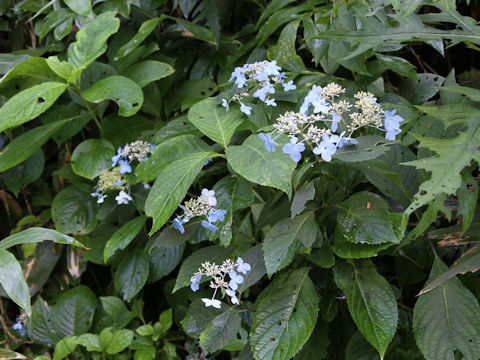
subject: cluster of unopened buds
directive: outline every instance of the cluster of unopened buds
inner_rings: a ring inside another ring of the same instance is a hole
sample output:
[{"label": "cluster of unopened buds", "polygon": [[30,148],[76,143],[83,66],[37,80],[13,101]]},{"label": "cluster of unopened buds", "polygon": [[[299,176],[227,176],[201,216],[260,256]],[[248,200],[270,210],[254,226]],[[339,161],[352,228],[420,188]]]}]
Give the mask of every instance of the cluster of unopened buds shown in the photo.
[{"label": "cluster of unopened buds", "polygon": [[256,62],[252,64],[246,64],[242,67],[237,67],[232,73],[229,81],[234,81],[238,90],[242,88],[229,99],[222,99],[222,105],[228,113],[230,102],[234,101],[240,103],[240,111],[247,115],[251,115],[252,107],[247,105],[244,99],[250,97],[250,92],[253,91],[252,98],[257,98],[268,106],[277,106],[276,101],[272,96],[276,92],[275,85],[281,84],[285,92],[296,89],[296,86],[292,80],[285,82],[286,76],[284,72],[281,72],[281,67],[277,65],[275,60],[273,61],[266,61]]},{"label": "cluster of unopened buds", "polygon": [[305,98],[298,112],[288,112],[278,117],[276,123],[272,126],[276,129],[271,133],[260,133],[259,137],[264,143],[266,150],[270,152],[275,151],[278,144],[274,141],[281,133],[289,136],[290,142],[283,146],[282,151],[290,156],[293,161],[299,162],[301,158],[301,153],[306,150],[305,143],[310,147],[315,155],[319,155],[325,161],[329,162],[338,149],[348,144],[352,145],[359,144],[352,136],[355,131],[365,126],[373,127],[386,132],[385,138],[392,141],[401,132],[400,124],[404,119],[400,116],[395,114],[397,110],[389,111],[384,111],[381,105],[377,103],[377,99],[373,94],[366,92],[358,92],[354,96],[356,102],[352,103],[347,100],[335,101],[346,90],[336,83],[331,83],[324,87],[314,85]]},{"label": "cluster of unopened buds", "polygon": [[195,292],[199,289],[202,276],[211,277],[210,286],[214,291],[212,298],[202,298],[202,300],[205,304],[206,307],[212,306],[219,309],[221,308],[221,301],[214,298],[221,287],[230,298],[231,303],[237,305],[240,303],[236,293],[240,284],[244,283],[244,278],[241,274],[245,275],[251,268],[250,264],[244,262],[242,258],[239,256],[235,262],[229,259],[225,260],[221,265],[211,264],[208,262],[202,263],[201,266],[191,279],[190,289]]},{"label": "cluster of unopened buds", "polygon": [[202,220],[201,225],[205,228],[215,233],[219,228],[212,223],[224,221],[226,212],[226,210],[218,209],[214,209],[217,204],[217,200],[215,197],[215,191],[204,188],[201,192],[201,195],[186,202],[179,207],[185,212],[181,216],[177,216],[173,221],[173,225],[172,226],[183,234],[185,230],[183,225],[189,222],[191,218],[199,216],[204,216],[206,220]]},{"label": "cluster of unopened buds", "polygon": [[[132,199],[124,174],[132,173],[132,163],[135,161],[141,162],[146,161],[156,145],[140,140],[124,145],[123,149],[119,147],[116,155],[112,157],[112,168],[99,176],[99,180],[94,188],[95,192],[91,193],[91,196],[98,198],[97,203],[103,203],[107,195],[105,194],[109,191],[119,191],[118,195],[115,198],[118,204],[128,204]],[[143,185],[148,188],[148,183]]]}]

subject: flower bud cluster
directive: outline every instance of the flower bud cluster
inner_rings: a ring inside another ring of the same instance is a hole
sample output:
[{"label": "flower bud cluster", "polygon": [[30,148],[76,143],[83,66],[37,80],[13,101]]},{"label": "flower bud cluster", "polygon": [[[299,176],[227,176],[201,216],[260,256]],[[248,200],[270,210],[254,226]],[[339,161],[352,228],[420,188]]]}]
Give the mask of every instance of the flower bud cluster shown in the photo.
[{"label": "flower bud cluster", "polygon": [[[126,187],[126,181],[121,174],[119,166],[114,168],[106,171],[100,175],[97,183],[94,188],[95,192],[90,195],[98,198],[96,203],[103,203],[105,198],[107,197],[106,193],[113,190],[128,195],[125,193]],[[117,199],[118,204],[124,203],[124,194],[120,197],[122,198],[121,202]]]},{"label": "flower bud cluster", "polygon": [[238,89],[246,88],[249,91],[243,91],[234,95],[229,99],[222,99],[222,104],[228,113],[230,102],[234,101],[240,103],[240,110],[247,115],[251,115],[252,107],[245,104],[244,98],[250,97],[250,90],[252,93],[252,97],[257,98],[268,106],[277,106],[276,101],[272,96],[276,92],[275,85],[281,83],[285,92],[296,89],[296,86],[292,80],[285,82],[286,76],[284,72],[281,72],[281,67],[277,65],[275,60],[273,61],[266,61],[256,62],[252,64],[246,64],[241,67],[236,67],[232,73],[229,81],[234,81]]},{"label": "flower bud cluster", "polygon": [[308,144],[315,155],[320,155],[323,160],[329,162],[338,149],[347,144],[355,145],[359,142],[351,137],[354,132],[364,126],[370,126],[386,132],[386,140],[395,140],[395,136],[401,132],[400,124],[404,119],[398,115],[394,115],[396,111],[384,111],[381,105],[377,103],[377,98],[371,93],[360,91],[353,96],[357,100],[353,103],[344,99],[337,101],[336,98],[345,93],[345,89],[335,83],[331,83],[323,87],[314,85],[305,98],[298,113],[291,111],[279,116],[273,126],[275,130],[271,133],[266,134],[260,133],[259,137],[263,140],[266,150],[272,152],[277,144],[273,135],[285,134],[289,136],[290,142],[283,146],[282,151],[290,156],[293,161],[298,162],[301,158],[301,154],[306,148],[304,143]]},{"label": "flower bud cluster", "polygon": [[118,164],[120,169],[120,174],[131,173],[132,171],[131,165],[132,161],[136,160],[140,162],[146,161],[156,145],[140,140],[135,141],[135,142],[125,145],[123,149],[119,147],[116,155],[112,157],[112,169]]},{"label": "flower bud cluster", "polygon": [[[220,300],[214,299],[219,288],[223,288],[229,297],[232,304],[239,304],[239,300],[236,294],[236,292],[240,284],[244,283],[244,278],[241,274],[247,274],[247,272],[251,270],[251,266],[240,257],[235,262],[229,259],[225,260],[221,265],[212,264],[208,262],[202,263],[201,266],[191,279],[190,289],[195,292],[199,289],[202,276],[211,277],[210,287],[214,289],[214,293],[211,299],[207,298],[202,298],[202,300],[205,304],[206,307],[212,306],[219,309],[221,308],[221,304]],[[226,278],[228,274],[228,279]]]},{"label": "flower bud cluster", "polygon": [[214,209],[217,204],[217,200],[215,197],[215,191],[204,188],[201,193],[201,195],[196,198],[192,198],[179,207],[184,211],[183,215],[175,217],[172,226],[183,234],[185,231],[183,225],[189,222],[191,218],[199,216],[205,216],[206,220],[202,220],[201,225],[205,228],[213,232],[217,231],[219,228],[212,223],[224,221],[226,210],[218,209]]}]

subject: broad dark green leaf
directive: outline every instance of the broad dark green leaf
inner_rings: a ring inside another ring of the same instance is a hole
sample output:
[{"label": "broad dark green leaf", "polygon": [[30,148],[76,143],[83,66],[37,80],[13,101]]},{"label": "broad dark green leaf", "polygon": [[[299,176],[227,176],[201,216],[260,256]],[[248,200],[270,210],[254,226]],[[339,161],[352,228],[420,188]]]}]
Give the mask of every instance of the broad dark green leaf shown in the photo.
[{"label": "broad dark green leaf", "polygon": [[32,312],[30,302],[30,297],[29,290],[20,265],[13,255],[9,251],[0,248],[0,283],[5,291],[12,301],[13,301],[23,309],[28,316],[30,316]]},{"label": "broad dark green leaf", "polygon": [[56,196],[52,204],[52,216],[56,229],[60,232],[67,234],[87,234],[95,229],[98,221],[96,217],[98,210],[98,205],[95,200],[91,195],[92,189],[89,185],[83,184],[77,184],[68,187],[59,192]]},{"label": "broad dark green leaf", "polygon": [[0,249],[7,249],[13,246],[21,244],[33,243],[40,242],[46,240],[54,241],[54,242],[62,244],[67,244],[81,247],[85,247],[82,244],[71,237],[63,234],[52,229],[43,228],[39,227],[33,227],[28,229],[21,231],[7,237],[0,241]]},{"label": "broad dark green leaf", "polygon": [[292,201],[291,208],[291,216],[292,218],[302,213],[305,209],[305,205],[309,200],[313,200],[315,193],[315,188],[313,182],[309,182],[298,189],[295,193]]},{"label": "broad dark green leaf", "polygon": [[382,276],[377,273],[375,268],[371,262],[367,261],[345,262],[337,263],[334,268],[334,274],[337,285],[345,291],[348,307],[355,323],[361,332],[365,337],[377,350],[382,358],[395,333],[398,319],[398,311],[395,296],[392,289],[386,280]]},{"label": "broad dark green leaf", "polygon": [[54,326],[53,321],[53,315],[52,310],[46,302],[39,296],[32,307],[32,311],[31,322],[27,322],[27,329],[30,338],[37,343],[46,345],[52,348],[62,337]]},{"label": "broad dark green leaf", "polygon": [[130,301],[143,287],[148,279],[149,269],[149,260],[147,255],[140,249],[130,254],[126,254],[118,266],[114,276],[114,282],[116,290],[121,293],[125,301]]},{"label": "broad dark green leaf", "polygon": [[42,116],[42,122],[45,124],[50,124],[55,122],[62,121],[63,125],[50,137],[59,145],[67,141],[83,129],[92,119],[92,115],[85,109],[72,102],[67,105],[55,104]]},{"label": "broad dark green leaf", "polygon": [[232,108],[227,112],[225,108],[219,105],[216,98],[208,98],[201,101],[192,106],[188,113],[188,120],[200,130],[204,134],[214,141],[220,144],[226,149],[235,130],[244,120],[241,112],[236,108]]},{"label": "broad dark green leaf", "polygon": [[99,297],[103,308],[107,314],[111,316],[113,325],[118,328],[122,328],[128,324],[135,316],[133,312],[129,311],[123,301],[116,297],[112,296],[108,296],[104,297]]},{"label": "broad dark green leaf", "polygon": [[116,354],[126,349],[130,345],[132,341],[134,336],[134,331],[127,329],[125,329],[114,331],[113,332],[111,327],[103,329],[99,336],[100,345],[104,351],[108,354]]},{"label": "broad dark green leaf", "polygon": [[72,170],[78,175],[82,176],[91,180],[111,168],[111,159],[115,151],[114,147],[109,141],[102,139],[88,139],[78,145],[73,152],[72,157]]},{"label": "broad dark green leaf", "polygon": [[466,172],[462,178],[463,182],[460,188],[457,192],[458,199],[459,203],[458,215],[462,215],[462,235],[466,232],[472,223],[474,218],[477,200],[478,199],[479,187],[477,182],[469,172]]},{"label": "broad dark green leaf", "polygon": [[378,353],[373,346],[368,343],[360,332],[356,332],[350,339],[347,345],[346,349],[346,353],[345,360],[381,360]]},{"label": "broad dark green leaf", "polygon": [[[465,360],[472,360],[480,358],[480,306],[474,295],[456,278],[452,278],[433,290],[419,297],[414,307],[413,328],[417,344],[425,358],[429,360],[449,360],[454,359],[454,351],[460,351]],[[428,282],[432,281],[448,269],[446,265],[436,256]]]},{"label": "broad dark green leaf", "polygon": [[206,152],[187,155],[171,163],[160,173],[150,191],[145,204],[145,211],[148,216],[153,217],[153,225],[149,235],[151,235],[161,228],[177,208],[185,196],[189,188],[198,174],[199,174],[204,164],[205,160],[212,156],[214,153]]},{"label": "broad dark green leaf", "polygon": [[87,16],[91,13],[92,9],[90,0],[64,0],[65,4],[73,11],[79,15],[86,16]]},{"label": "broad dark green leaf", "polygon": [[363,136],[354,139],[360,143],[357,145],[346,145],[339,149],[337,151],[333,157],[334,158],[348,163],[353,162],[357,162],[367,160],[374,159],[380,156],[390,149],[385,144],[386,140],[379,136]]},{"label": "broad dark green leaf", "polygon": [[218,316],[219,316],[221,312],[227,310],[227,306],[222,302],[222,309],[218,309],[211,307],[205,307],[205,304],[199,299],[194,301],[190,305],[186,315],[180,322],[185,333],[192,337],[199,338],[203,332],[207,329],[209,323]]},{"label": "broad dark green leaf", "polygon": [[80,335],[87,332],[90,328],[93,320],[93,317],[97,303],[97,299],[93,292],[85,285],[81,285],[67,291],[60,295],[52,309],[53,321],[56,330],[63,336],[69,336]]},{"label": "broad dark green leaf", "polygon": [[437,74],[425,73],[420,73],[417,80],[409,79],[404,79],[400,85],[398,90],[400,95],[401,95],[408,99],[411,103],[415,104],[419,104],[431,98],[438,93],[438,89],[444,82],[445,78]]},{"label": "broad dark green leaf", "polygon": [[98,103],[105,100],[112,100],[116,102],[119,108],[118,113],[121,116],[127,117],[133,115],[139,111],[143,103],[143,93],[140,87],[135,82],[124,76],[111,76],[97,82],[91,87],[82,92],[82,97],[89,102]]},{"label": "broad dark green leaf", "polygon": [[77,340],[78,344],[84,346],[87,350],[88,351],[102,351],[100,344],[99,336],[95,334],[91,334],[87,333],[77,337]]},{"label": "broad dark green leaf", "polygon": [[217,316],[209,322],[207,327],[201,334],[199,343],[201,347],[207,351],[212,352],[216,351],[228,344],[231,340],[235,338],[241,324],[241,319],[236,308],[231,308]]},{"label": "broad dark green leaf", "polygon": [[277,61],[278,65],[290,71],[300,72],[305,71],[305,66],[301,58],[296,51],[295,45],[298,27],[300,23],[300,20],[295,20],[286,25],[281,32],[276,45],[269,49],[268,54],[269,59]]},{"label": "broad dark green leaf", "polygon": [[264,258],[267,271],[270,277],[274,273],[286,267],[291,263],[296,252],[303,243],[305,247],[309,247],[315,241],[317,234],[317,227],[314,216],[315,212],[311,212],[297,216],[293,218],[288,218],[278,221],[267,234],[264,240],[263,245]]},{"label": "broad dark green leaf", "polygon": [[[278,150],[274,152],[269,152],[265,149],[264,142],[259,138],[257,134],[253,134],[245,140],[241,146],[229,146],[226,152],[228,162],[233,170],[250,181],[261,185],[274,187],[283,191],[291,198],[292,192],[291,178],[293,171],[296,167],[297,163],[291,160],[289,156]],[[287,140],[282,137],[276,140],[281,148]]]},{"label": "broad dark green leaf", "polygon": [[45,160],[44,155],[42,151],[36,151],[33,155],[28,158],[24,163],[19,164],[12,168],[4,172],[3,180],[4,180],[6,186],[17,196],[21,188],[27,183],[32,182],[38,179],[41,175],[43,171],[44,167]]},{"label": "broad dark green leaf", "polygon": [[295,356],[294,360],[312,360],[310,359],[321,360],[326,359],[327,355],[327,351],[331,341],[330,342],[328,331],[328,323],[325,322],[319,319],[312,334],[299,353]]},{"label": "broad dark green leaf", "polygon": [[122,70],[120,74],[132,80],[136,83],[142,88],[152,82],[169,76],[175,72],[174,68],[168,64],[158,61],[149,60],[134,64]]},{"label": "broad dark green leaf", "polygon": [[349,241],[339,232],[335,232],[334,241],[332,245],[332,249],[336,255],[342,258],[349,259],[353,259],[368,258],[372,257],[377,256],[379,252],[390,247],[396,243],[387,243],[372,245],[369,244],[353,243]]},{"label": "broad dark green leaf", "polygon": [[137,33],[124,45],[117,50],[114,61],[118,59],[128,55],[134,51],[153,31],[157,25],[163,18],[154,18],[144,22],[140,27]]},{"label": "broad dark green leaf", "polygon": [[45,82],[22,91],[10,98],[0,109],[0,133],[8,129],[22,124],[33,119],[47,110],[58,98],[65,90],[68,84],[57,82]]},{"label": "broad dark green leaf", "polygon": [[73,353],[76,348],[78,341],[76,336],[73,336],[69,337],[65,337],[56,344],[53,356],[53,360],[59,360],[63,359],[72,353]]},{"label": "broad dark green leaf", "polygon": [[[150,250],[148,254],[150,262],[150,271],[149,280],[153,282],[157,281],[171,273],[179,263],[182,257],[184,250],[185,246],[182,242],[182,244],[174,246],[164,247],[155,247]],[[178,233],[175,229],[174,231]]]},{"label": "broad dark green leaf", "polygon": [[143,215],[134,218],[126,223],[119,229],[113,234],[107,242],[104,249],[104,261],[106,262],[114,255],[116,251],[121,250],[127,247],[130,243],[138,234],[142,229],[145,224],[147,217]]},{"label": "broad dark green leaf", "polygon": [[309,337],[314,329],[318,313],[318,296],[312,282],[308,276],[308,268],[302,268],[292,272],[281,274],[263,290],[255,305],[256,311],[250,334],[251,345],[255,359],[276,360],[291,359],[302,347]]},{"label": "broad dark green leaf", "polygon": [[244,282],[238,286],[238,291],[240,294],[253,285],[263,277],[267,272],[264,260],[264,256],[263,252],[262,245],[259,244],[249,249],[246,253],[242,255],[242,259],[252,267],[246,274],[242,275],[244,278]]},{"label": "broad dark green leaf", "polygon": [[386,68],[395,72],[400,75],[411,78],[416,81],[418,77],[414,66],[409,62],[405,59],[400,57],[381,54],[377,53],[375,55],[382,65]]}]

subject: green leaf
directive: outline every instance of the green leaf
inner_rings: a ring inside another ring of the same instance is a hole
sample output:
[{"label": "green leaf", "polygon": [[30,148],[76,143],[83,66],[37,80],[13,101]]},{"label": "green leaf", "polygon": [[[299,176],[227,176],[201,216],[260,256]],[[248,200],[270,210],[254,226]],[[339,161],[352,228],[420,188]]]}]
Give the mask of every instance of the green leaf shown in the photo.
[{"label": "green leaf", "polygon": [[268,54],[268,58],[271,60],[277,60],[278,65],[287,70],[297,72],[301,72],[306,70],[301,57],[297,54],[295,45],[298,27],[300,23],[300,20],[295,20],[286,25],[281,32],[276,45],[269,49]]},{"label": "green leaf", "polygon": [[408,216],[414,211],[420,207],[429,203],[442,193],[451,194],[455,194],[462,184],[462,178],[461,174],[463,169],[470,164],[472,160],[480,164],[480,151],[475,150],[480,142],[480,125],[476,117],[472,116],[467,121],[467,130],[460,132],[458,137],[447,139],[443,139],[419,137],[420,142],[419,147],[428,149],[437,153],[435,156],[405,163],[403,165],[414,166],[418,169],[422,169],[431,172],[431,178],[421,184],[414,198],[414,200],[404,212],[404,226],[408,220]]},{"label": "green leaf", "polygon": [[150,181],[156,179],[165,167],[172,163],[174,161],[179,160],[186,155],[202,152],[206,152],[210,150],[210,147],[203,141],[197,137],[192,135],[181,135],[160,142],[155,148],[147,160],[138,164],[135,171],[136,175],[139,180]]},{"label": "green leaf", "polygon": [[[279,151],[269,152],[265,149],[264,142],[259,138],[257,134],[251,134],[244,142],[241,146],[232,146],[228,147],[226,153],[228,162],[233,170],[251,182],[266,186],[270,186],[284,191],[290,198],[292,194],[291,176],[297,164],[289,158],[289,156]],[[281,147],[287,140],[283,137],[276,139]]]},{"label": "green leaf", "polygon": [[52,203],[52,217],[55,224],[55,228],[62,233],[71,234],[80,234],[84,235],[89,233],[95,229],[98,221],[96,217],[98,210],[98,205],[91,195],[92,189],[89,185],[83,184],[78,184],[67,187],[58,193]]},{"label": "green leaf", "polygon": [[236,308],[230,308],[230,309],[219,315],[210,321],[206,329],[201,334],[199,343],[202,348],[209,352],[213,352],[218,350],[229,343],[233,339],[235,338],[239,330],[241,323],[241,319]]},{"label": "green leaf", "polygon": [[415,67],[409,62],[407,60],[400,57],[386,55],[377,53],[375,55],[382,65],[386,68],[395,72],[400,75],[416,80],[418,79],[418,76]]},{"label": "green leaf", "polygon": [[151,235],[161,228],[177,208],[185,196],[189,187],[190,187],[196,177],[200,172],[204,164],[205,160],[213,155],[213,153],[207,152],[202,152],[184,156],[184,157],[169,164],[159,175],[151,189],[145,204],[145,211],[148,216],[153,217],[153,225],[149,235]]},{"label": "green leaf", "polygon": [[[178,289],[191,285],[191,278],[198,270],[203,262],[208,261],[212,263],[220,264],[231,255],[234,249],[231,247],[226,248],[218,245],[205,247],[198,250],[185,259],[179,271],[174,288],[173,287],[172,293],[176,292]],[[205,281],[207,279],[201,279]]]},{"label": "green leaf", "polygon": [[175,21],[182,26],[191,33],[197,38],[204,41],[215,45],[216,43],[215,34],[208,29],[199,25],[193,23],[184,19],[175,17],[168,16],[168,18]]},{"label": "green leaf", "polygon": [[353,243],[368,244],[373,245],[392,242],[399,242],[393,228],[393,225],[388,205],[385,200],[372,193],[365,192],[361,192],[353,195],[338,206],[341,210],[338,212],[336,231],[340,232],[345,239]]},{"label": "green leaf", "polygon": [[[184,251],[185,245],[181,243],[180,245],[167,247],[160,247],[158,246],[151,249],[148,254],[150,262],[150,270],[149,281],[153,282],[157,281],[171,273],[179,263],[182,257]],[[176,231],[178,234],[178,230],[173,230]]]},{"label": "green leaf", "polygon": [[457,192],[459,203],[458,213],[457,214],[462,216],[462,235],[466,232],[472,223],[475,213],[476,205],[478,197],[479,189],[478,183],[476,181],[470,173],[466,172],[463,176],[463,182],[460,189]]},{"label": "green leaf", "polygon": [[332,245],[332,249],[336,255],[342,258],[349,259],[353,259],[368,258],[372,257],[377,256],[379,252],[390,247],[397,243],[387,243],[372,245],[368,244],[356,243],[349,242],[346,237],[344,237],[340,231],[336,231],[334,237],[334,241]]},{"label": "green leaf", "polygon": [[251,286],[258,282],[267,272],[264,260],[264,256],[263,252],[262,245],[259,244],[249,249],[246,253],[242,255],[242,259],[252,267],[247,273],[243,275],[244,279],[243,283],[239,285],[238,289],[238,293],[242,293]]},{"label": "green leaf", "polygon": [[0,248],[0,283],[5,291],[12,301],[13,301],[23,309],[28,316],[30,316],[32,312],[30,302],[30,297],[29,290],[20,265],[13,255],[9,251]]},{"label": "green leaf", "polygon": [[96,297],[92,291],[85,285],[80,285],[65,292],[58,298],[55,305],[52,310],[54,326],[63,337],[68,336],[80,335],[87,332],[90,328],[92,323],[97,301]]},{"label": "green leaf", "polygon": [[91,13],[92,9],[90,0],[64,0],[65,4],[66,5],[73,11],[79,15],[83,16],[87,16]]},{"label": "green leaf", "polygon": [[62,24],[70,22],[73,20],[75,14],[70,11],[69,9],[65,8],[60,8],[51,12],[40,22],[35,22],[35,31],[38,36],[41,42],[45,36],[52,30],[54,30],[58,27],[62,26]]},{"label": "green leaf", "polygon": [[78,145],[73,152],[72,157],[72,168],[75,173],[91,180],[111,168],[111,158],[115,151],[114,147],[109,141],[102,139],[88,139]]},{"label": "green leaf", "polygon": [[116,251],[121,250],[126,248],[130,243],[138,234],[142,229],[147,219],[146,215],[135,217],[135,218],[129,221],[125,224],[113,234],[107,242],[104,249],[104,261],[106,262],[114,255]]},{"label": "green leaf", "polygon": [[[28,358],[21,354],[14,351],[9,350],[5,349],[0,349],[0,357],[2,360],[15,359],[28,359]],[[36,359],[34,360],[44,360],[42,359],[34,358]],[[49,358],[46,359],[49,360]]]},{"label": "green leaf", "polygon": [[267,271],[270,277],[274,273],[286,267],[291,263],[296,252],[303,243],[307,248],[315,241],[317,233],[317,227],[314,216],[315,212],[311,212],[292,218],[287,218],[277,222],[267,234],[263,243],[264,258]]},{"label": "green leaf", "polygon": [[291,359],[302,347],[311,335],[316,323],[318,312],[318,296],[312,282],[308,276],[308,268],[302,268],[291,272],[281,274],[263,290],[255,305],[256,311],[250,334],[250,340],[253,353],[256,359],[275,360]]},{"label": "green leaf", "polygon": [[123,301],[116,297],[112,296],[108,296],[104,297],[99,297],[103,308],[107,314],[111,316],[113,325],[118,328],[122,328],[128,324],[135,316],[131,311],[129,311]]},{"label": "green leaf", "polygon": [[198,102],[211,96],[217,90],[217,86],[215,82],[209,78],[199,78],[197,79],[190,79],[179,85],[171,95],[167,99],[167,111],[181,110],[182,112],[188,109]]},{"label": "green leaf", "polygon": [[76,41],[69,46],[68,53],[68,62],[75,68],[85,68],[106,51],[107,47],[107,41],[110,36],[118,31],[120,21],[115,18],[115,12],[105,12],[91,20],[89,23],[76,34]]},{"label": "green leaf", "polygon": [[314,330],[312,334],[308,340],[299,353],[295,356],[294,360],[309,360],[313,359],[318,360],[326,359],[328,352],[328,348],[330,344],[330,340],[328,334],[328,323],[321,320],[318,320]]},{"label": "green leaf", "polygon": [[82,345],[82,346],[86,347],[87,351],[98,351],[98,352],[102,351],[100,344],[99,336],[95,334],[91,334],[87,333],[77,337],[77,341],[78,345]]},{"label": "green leaf", "polygon": [[114,282],[116,290],[121,293],[125,301],[130,301],[143,287],[148,279],[149,269],[149,261],[148,257],[141,249],[137,249],[134,253],[127,254],[119,264],[114,276]]},{"label": "green leaf", "polygon": [[0,149],[0,172],[7,170],[19,164],[27,159],[37,151],[54,133],[64,125],[63,121],[46,125],[40,126],[21,135],[15,139],[2,149]]},{"label": "green leaf", "polygon": [[370,261],[338,262],[334,268],[334,274],[337,285],[345,291],[348,307],[355,323],[360,331],[371,344],[378,350],[382,360],[388,345],[391,341],[396,331],[398,316],[398,311],[395,296],[392,289],[386,280],[376,272],[376,269]]},{"label": "green leaf", "polygon": [[[477,299],[458,279],[452,278],[435,289],[419,297],[414,307],[413,322],[413,329],[418,346],[422,353],[427,359],[444,360],[454,359],[454,352],[460,352],[465,359],[480,359],[480,309]],[[437,256],[434,261],[430,276],[427,282],[431,282],[448,269],[445,265]]]},{"label": "green leaf", "polygon": [[132,330],[126,329],[119,330],[112,332],[111,327],[103,329],[99,336],[100,344],[103,350],[108,354],[116,354],[126,349],[132,342],[134,336],[134,332]]},{"label": "green leaf", "polygon": [[291,208],[291,216],[292,218],[302,213],[305,209],[305,205],[309,200],[313,200],[315,195],[315,188],[313,182],[308,182],[296,191],[292,201]]},{"label": "green leaf", "polygon": [[[10,98],[0,109],[0,133],[8,129],[22,124],[37,117],[48,109],[66,89],[67,84],[56,82],[45,82],[22,91]],[[33,150],[30,154],[34,152]]]},{"label": "green leaf", "polygon": [[76,336],[71,336],[73,337],[66,337],[61,340],[56,344],[53,356],[53,360],[59,360],[63,359],[75,351],[76,348],[78,343],[78,340]]},{"label": "green leaf", "polygon": [[143,22],[138,31],[126,44],[119,48],[116,54],[114,59],[115,61],[133,52],[153,31],[157,25],[162,19],[162,17],[158,18],[154,18]]},{"label": "green leaf", "polygon": [[192,106],[188,113],[188,120],[204,134],[214,141],[220,144],[226,149],[235,130],[243,121],[243,117],[241,113],[237,108],[232,108],[227,113],[225,108],[218,105],[216,98],[208,98],[201,101]]},{"label": "green leaf", "polygon": [[142,88],[152,82],[169,76],[175,72],[174,68],[168,64],[158,61],[149,60],[137,63],[130,66],[122,70],[120,74],[129,78],[139,85]]},{"label": "green leaf", "polygon": [[338,149],[333,158],[340,160],[347,163],[354,162],[358,162],[367,160],[374,159],[382,155],[389,150],[389,147],[385,144],[386,140],[379,136],[363,136],[354,139],[360,143],[356,145],[346,145],[339,149]]},{"label": "green leaf", "polygon": [[89,88],[82,92],[82,97],[89,102],[98,103],[105,100],[112,100],[116,102],[119,107],[118,115],[126,117],[131,116],[137,113],[140,109],[143,103],[143,93],[140,87],[135,82],[124,76],[110,76],[99,81]]},{"label": "green leaf", "polygon": [[52,310],[44,300],[39,296],[32,308],[32,313],[31,322],[27,322],[27,329],[30,338],[37,343],[46,345],[53,348],[55,344],[59,342],[62,337],[57,331],[52,321],[53,317]]},{"label": "green leaf", "polygon": [[70,139],[84,128],[92,118],[92,115],[85,109],[72,102],[67,105],[55,104],[42,116],[42,122],[45,124],[50,124],[56,122],[64,123],[51,137],[58,145],[62,144]]},{"label": "green leaf", "polygon": [[33,155],[28,158],[24,163],[19,164],[12,168],[4,172],[3,177],[5,184],[17,197],[20,190],[26,183],[32,182],[38,179],[41,175],[43,171],[44,167],[45,159],[42,151],[36,151]]},{"label": "green leaf", "polygon": [[205,307],[205,304],[199,299],[194,301],[190,305],[186,315],[180,322],[184,331],[188,336],[199,338],[203,332],[207,329],[209,323],[218,316],[220,311],[224,311],[228,308],[226,306],[223,302],[221,310],[211,307]]},{"label": "green leaf", "polygon": [[360,332],[356,332],[350,339],[347,345],[346,350],[345,360],[379,360],[380,358],[378,353],[373,346],[369,344]]},{"label": "green leaf", "polygon": [[67,244],[81,247],[85,247],[82,244],[71,237],[60,233],[52,229],[43,228],[37,227],[34,227],[21,231],[7,237],[0,241],[0,249],[7,249],[13,246],[21,244],[34,243],[41,242],[45,240],[49,240],[61,244]]}]

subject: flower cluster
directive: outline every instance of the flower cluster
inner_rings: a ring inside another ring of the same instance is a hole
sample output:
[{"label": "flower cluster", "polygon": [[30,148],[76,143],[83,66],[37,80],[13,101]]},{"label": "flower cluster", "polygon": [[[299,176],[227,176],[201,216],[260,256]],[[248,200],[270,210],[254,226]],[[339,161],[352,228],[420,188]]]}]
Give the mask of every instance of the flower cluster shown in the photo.
[{"label": "flower cluster", "polygon": [[242,91],[235,94],[228,100],[222,98],[222,104],[228,113],[230,102],[234,101],[240,103],[240,110],[247,115],[251,115],[252,107],[245,104],[244,98],[250,97],[249,89],[253,91],[252,97],[257,98],[268,106],[277,106],[275,98],[270,96],[276,93],[275,84],[281,84],[285,92],[296,89],[296,86],[292,80],[285,82],[286,76],[284,72],[281,72],[281,67],[277,65],[275,60],[273,61],[266,61],[256,62],[252,64],[246,64],[241,67],[236,67],[229,80],[234,82],[238,89],[246,88],[247,91]]},{"label": "flower cluster", "polygon": [[290,156],[293,161],[300,162],[301,154],[306,148],[305,144],[309,145],[315,155],[319,155],[325,161],[330,162],[337,149],[349,144],[355,145],[359,142],[351,137],[355,131],[365,126],[373,127],[386,132],[386,140],[395,140],[395,136],[401,132],[399,124],[404,120],[401,116],[395,115],[395,111],[384,111],[381,105],[377,103],[377,99],[373,94],[361,91],[354,95],[355,102],[335,99],[345,92],[344,88],[335,83],[331,83],[324,87],[314,85],[305,98],[298,112],[287,112],[277,118],[276,122],[273,126],[275,130],[271,133],[260,133],[259,138],[264,141],[266,151],[273,152],[278,145],[272,135],[287,134],[291,141],[282,147],[282,151]]},{"label": "flower cluster", "polygon": [[[205,304],[206,307],[212,306],[219,309],[221,308],[221,304],[220,300],[214,299],[219,288],[223,288],[225,292],[230,298],[232,304],[239,304],[239,300],[236,294],[236,292],[240,284],[244,283],[244,278],[241,274],[247,274],[247,272],[251,270],[251,266],[240,257],[234,262],[229,259],[225,260],[221,265],[211,264],[208,262],[202,263],[201,266],[191,279],[191,283],[190,288],[195,292],[199,289],[200,283],[203,276],[211,277],[210,286],[211,288],[215,289],[214,293],[211,299],[207,298],[202,298],[202,300]],[[228,274],[229,280],[226,279]]]},{"label": "flower cluster", "polygon": [[127,190],[126,181],[121,174],[120,166],[115,168],[108,170],[99,176],[99,179],[97,183],[94,188],[95,192],[91,193],[91,196],[98,198],[96,203],[103,203],[105,198],[107,197],[106,193],[109,191],[119,191],[119,195],[115,198],[118,204],[126,204],[133,199],[124,191]]},{"label": "flower cluster", "polygon": [[206,220],[202,220],[201,225],[205,228],[213,232],[217,231],[219,228],[212,223],[224,221],[226,210],[218,209],[213,208],[217,205],[217,200],[215,197],[215,191],[204,188],[201,192],[201,195],[196,198],[192,198],[179,207],[184,211],[183,215],[177,217],[173,220],[173,224],[172,226],[183,234],[185,230],[183,226],[185,223],[189,222],[191,218],[199,216],[205,216]]},{"label": "flower cluster", "polygon": [[112,157],[112,168],[119,165],[120,170],[120,174],[131,173],[132,171],[131,165],[132,161],[136,160],[140,162],[146,161],[148,159],[148,155],[152,152],[156,145],[140,140],[135,141],[135,142],[125,145],[123,149],[119,147],[116,155]]}]

